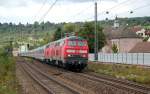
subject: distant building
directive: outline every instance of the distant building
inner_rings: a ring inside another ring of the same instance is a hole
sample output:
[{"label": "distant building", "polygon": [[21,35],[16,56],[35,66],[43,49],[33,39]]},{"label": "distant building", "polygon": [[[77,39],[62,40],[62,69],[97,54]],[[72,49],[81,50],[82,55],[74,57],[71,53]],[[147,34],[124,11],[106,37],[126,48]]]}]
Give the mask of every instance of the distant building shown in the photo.
[{"label": "distant building", "polygon": [[141,42],[137,44],[129,51],[132,53],[150,53],[150,42]]},{"label": "distant building", "polygon": [[117,16],[116,19],[114,21],[114,26],[112,27],[116,28],[119,28],[120,24],[119,26],[119,22]]},{"label": "distant building", "polygon": [[19,47],[19,51],[20,53],[23,52],[27,52],[28,50],[28,49],[27,45],[23,45]]},{"label": "distant building", "polygon": [[139,26],[134,26],[131,30],[134,32],[140,31],[142,28],[142,26],[138,25]]},{"label": "distant building", "polygon": [[144,38],[146,37],[150,37],[150,30],[145,29],[141,29],[141,30],[136,32],[136,34]]},{"label": "distant building", "polygon": [[131,29],[124,27],[120,27],[116,29],[114,28],[108,27],[110,28],[106,28],[104,29],[104,33],[106,36],[107,40],[107,44],[106,46],[102,48],[102,52],[108,53],[112,52],[112,47],[114,43],[117,47],[118,49],[118,52],[122,53],[123,52],[129,52],[137,43],[142,42],[142,39],[137,36],[136,33],[131,31]]},{"label": "distant building", "polygon": [[134,26],[132,29],[133,32],[136,32],[137,35],[144,38],[146,37],[150,37],[150,30],[149,29],[145,29],[140,26]]}]

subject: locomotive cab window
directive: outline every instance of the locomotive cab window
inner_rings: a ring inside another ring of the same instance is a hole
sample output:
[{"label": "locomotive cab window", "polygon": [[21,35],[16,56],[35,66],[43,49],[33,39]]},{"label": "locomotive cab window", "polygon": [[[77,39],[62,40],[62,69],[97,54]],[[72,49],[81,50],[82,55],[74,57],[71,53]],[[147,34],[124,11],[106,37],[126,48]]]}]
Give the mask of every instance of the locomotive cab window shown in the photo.
[{"label": "locomotive cab window", "polygon": [[60,46],[62,46],[66,43],[63,41],[61,43],[60,41]]},{"label": "locomotive cab window", "polygon": [[86,42],[82,41],[78,41],[78,46],[86,46]]},{"label": "locomotive cab window", "polygon": [[76,46],[76,44],[77,46],[76,41],[71,41],[73,40],[69,41],[71,40],[68,41],[68,46]]}]

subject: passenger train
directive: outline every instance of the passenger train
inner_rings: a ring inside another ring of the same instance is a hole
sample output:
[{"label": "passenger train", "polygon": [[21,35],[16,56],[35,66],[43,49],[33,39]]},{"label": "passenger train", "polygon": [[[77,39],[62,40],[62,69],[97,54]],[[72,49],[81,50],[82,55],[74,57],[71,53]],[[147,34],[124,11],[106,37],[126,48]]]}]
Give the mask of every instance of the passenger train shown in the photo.
[{"label": "passenger train", "polygon": [[73,69],[82,70],[87,66],[88,58],[88,54],[89,50],[88,45],[86,40],[80,37],[74,36],[69,36],[71,37],[66,37],[62,39],[52,42],[49,43],[41,47],[35,48],[37,49],[30,50],[26,52],[20,53],[20,56],[30,57],[33,58],[38,59],[47,63],[53,64],[59,66],[69,69]]}]

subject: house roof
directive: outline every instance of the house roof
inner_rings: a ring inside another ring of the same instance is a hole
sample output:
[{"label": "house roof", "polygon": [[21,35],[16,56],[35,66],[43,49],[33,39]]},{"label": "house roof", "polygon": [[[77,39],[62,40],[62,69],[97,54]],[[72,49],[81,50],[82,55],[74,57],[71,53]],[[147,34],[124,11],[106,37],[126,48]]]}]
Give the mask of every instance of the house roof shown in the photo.
[{"label": "house roof", "polygon": [[137,43],[130,51],[132,53],[150,53],[150,42],[139,42],[141,43]]},{"label": "house roof", "polygon": [[140,26],[134,26],[132,29],[133,32],[136,32],[141,30],[143,28]]},{"label": "house roof", "polygon": [[125,38],[139,38],[139,36],[137,35],[135,35],[137,34],[130,29],[131,28],[123,27],[116,28],[110,27],[104,29],[104,33],[108,39],[112,39]]}]

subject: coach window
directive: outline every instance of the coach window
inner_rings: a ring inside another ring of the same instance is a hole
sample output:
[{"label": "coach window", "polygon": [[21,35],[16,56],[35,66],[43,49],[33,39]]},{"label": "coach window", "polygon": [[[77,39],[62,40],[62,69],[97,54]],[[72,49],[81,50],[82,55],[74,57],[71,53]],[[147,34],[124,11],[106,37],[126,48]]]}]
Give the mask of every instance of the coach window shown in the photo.
[{"label": "coach window", "polygon": [[54,47],[58,46],[57,45],[56,41],[54,44]]},{"label": "coach window", "polygon": [[50,49],[51,45],[50,43],[48,47],[49,47]]},{"label": "coach window", "polygon": [[57,46],[60,46],[60,42],[59,41]]},{"label": "coach window", "polygon": [[60,46],[63,46],[64,45],[64,41],[62,41],[61,43],[60,41]]},{"label": "coach window", "polygon": [[40,49],[40,53],[43,53],[43,49]]},{"label": "coach window", "polygon": [[45,47],[48,48],[50,46],[48,45]]},{"label": "coach window", "polygon": [[58,42],[57,41],[56,46],[58,46]]}]

